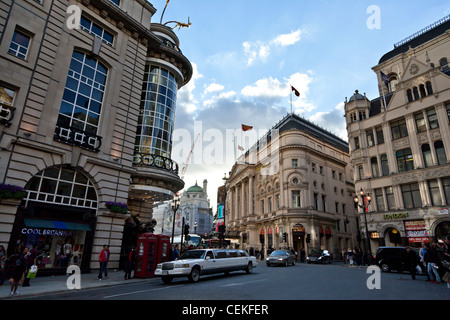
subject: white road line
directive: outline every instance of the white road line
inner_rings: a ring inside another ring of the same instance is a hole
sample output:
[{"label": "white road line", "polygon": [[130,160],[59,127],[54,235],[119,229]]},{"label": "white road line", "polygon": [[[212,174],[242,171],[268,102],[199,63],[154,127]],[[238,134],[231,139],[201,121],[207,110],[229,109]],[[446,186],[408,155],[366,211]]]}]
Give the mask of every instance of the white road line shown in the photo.
[{"label": "white road line", "polygon": [[259,279],[261,280],[256,280],[244,282],[234,283],[229,284],[221,286],[222,287],[223,287],[240,286],[252,283],[265,281],[268,279]]},{"label": "white road line", "polygon": [[161,288],[152,289],[136,291],[132,292],[117,294],[103,297],[103,299],[107,299],[116,297],[130,295],[147,292],[163,290],[171,288],[180,287],[185,285],[177,285],[175,286],[169,286]]}]

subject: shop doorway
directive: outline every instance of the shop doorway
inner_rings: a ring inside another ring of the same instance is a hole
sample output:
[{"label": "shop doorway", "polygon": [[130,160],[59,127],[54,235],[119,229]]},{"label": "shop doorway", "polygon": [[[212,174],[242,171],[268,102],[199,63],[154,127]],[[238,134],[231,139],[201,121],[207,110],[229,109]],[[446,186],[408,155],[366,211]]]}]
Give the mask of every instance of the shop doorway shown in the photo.
[{"label": "shop doorway", "polygon": [[305,250],[305,244],[304,246],[305,240],[305,229],[303,225],[301,224],[297,224],[292,227],[292,232],[293,242],[292,240],[293,245],[293,249],[297,252],[297,260],[300,260],[301,252],[303,250]]},{"label": "shop doorway", "polygon": [[448,235],[450,234],[450,221],[445,221],[440,223],[439,223],[437,227],[436,226],[435,235],[437,240],[442,239],[443,239]]},{"label": "shop doorway", "polygon": [[390,228],[386,230],[385,235],[385,240],[386,246],[390,246],[394,247],[401,246],[403,245],[401,235],[399,231],[397,229],[393,228]]}]

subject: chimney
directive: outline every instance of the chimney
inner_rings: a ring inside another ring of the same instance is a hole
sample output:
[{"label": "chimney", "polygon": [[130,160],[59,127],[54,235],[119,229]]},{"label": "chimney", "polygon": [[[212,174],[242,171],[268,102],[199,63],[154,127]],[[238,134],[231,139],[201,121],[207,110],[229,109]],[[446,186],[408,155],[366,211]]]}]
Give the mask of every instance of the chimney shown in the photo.
[{"label": "chimney", "polygon": [[203,182],[203,192],[205,195],[206,197],[207,193],[207,180],[206,178]]}]

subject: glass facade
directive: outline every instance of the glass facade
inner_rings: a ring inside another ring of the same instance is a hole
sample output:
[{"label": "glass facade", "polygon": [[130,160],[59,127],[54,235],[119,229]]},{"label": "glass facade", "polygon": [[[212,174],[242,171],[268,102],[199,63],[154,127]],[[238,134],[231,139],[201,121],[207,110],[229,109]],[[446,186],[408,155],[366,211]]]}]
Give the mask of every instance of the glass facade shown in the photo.
[{"label": "glass facade", "polygon": [[172,146],[172,138],[175,116],[177,89],[178,87],[174,75],[167,70],[163,68],[155,66],[147,65],[145,69],[144,81],[143,85],[137,131],[135,144],[134,161],[138,163],[142,162],[142,158],[151,155],[161,156],[166,158],[170,158]]}]

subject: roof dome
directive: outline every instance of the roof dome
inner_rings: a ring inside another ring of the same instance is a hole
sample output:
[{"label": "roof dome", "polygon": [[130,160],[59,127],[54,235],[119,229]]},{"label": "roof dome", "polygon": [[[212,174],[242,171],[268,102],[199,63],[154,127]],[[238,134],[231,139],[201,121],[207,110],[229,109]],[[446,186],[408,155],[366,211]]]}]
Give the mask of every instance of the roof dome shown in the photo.
[{"label": "roof dome", "polygon": [[203,192],[203,188],[199,186],[198,187],[197,181],[195,185],[190,187],[191,188],[188,188],[186,192]]},{"label": "roof dome", "polygon": [[354,95],[351,96],[349,100],[349,102],[357,100],[368,100],[366,96],[364,95],[359,94],[359,91],[357,90],[356,89]]}]

